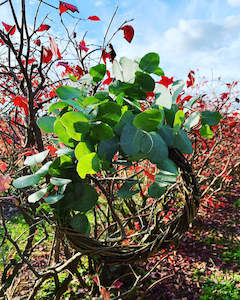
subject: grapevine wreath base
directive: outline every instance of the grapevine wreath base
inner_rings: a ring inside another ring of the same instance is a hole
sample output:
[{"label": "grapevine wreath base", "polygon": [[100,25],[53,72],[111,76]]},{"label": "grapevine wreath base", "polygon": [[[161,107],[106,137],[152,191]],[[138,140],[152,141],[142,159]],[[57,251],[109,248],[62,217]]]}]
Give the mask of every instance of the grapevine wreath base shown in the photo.
[{"label": "grapevine wreath base", "polygon": [[[170,186],[164,195],[149,204],[147,202],[135,216],[130,214],[121,219],[124,229],[129,228],[138,220],[141,225],[141,229],[131,235],[123,236],[119,236],[120,229],[116,223],[109,225],[116,230],[105,234],[103,238],[83,235],[69,227],[58,226],[59,231],[64,234],[72,247],[76,250],[85,255],[96,258],[105,264],[113,265],[116,264],[130,264],[138,261],[142,261],[151,256],[162,249],[166,249],[175,242],[178,242],[189,227],[196,215],[199,204],[199,198],[198,187],[192,170],[188,162],[182,154],[174,148],[169,149],[169,157],[173,160],[180,170],[180,175],[177,183]],[[181,199],[181,201],[176,200],[170,210],[172,209],[172,218],[168,217],[162,213],[173,198],[176,199]],[[119,215],[119,210],[114,212]]]}]

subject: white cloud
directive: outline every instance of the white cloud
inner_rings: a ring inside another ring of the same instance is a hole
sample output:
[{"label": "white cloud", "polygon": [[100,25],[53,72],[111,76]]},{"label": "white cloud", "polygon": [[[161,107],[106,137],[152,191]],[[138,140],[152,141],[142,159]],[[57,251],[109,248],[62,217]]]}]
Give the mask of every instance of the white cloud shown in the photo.
[{"label": "white cloud", "polygon": [[153,28],[149,30],[147,35],[140,37],[136,36],[131,45],[124,43],[119,43],[117,51],[120,57],[124,55],[128,57],[142,56],[148,52],[156,52],[160,54],[161,60],[161,65],[167,76],[175,76],[175,78],[185,78],[190,69],[200,69],[201,73],[210,77],[212,72],[217,76],[225,78],[237,80],[240,76],[239,71],[240,51],[240,36],[239,32],[240,26],[240,16],[236,15],[234,16],[229,16],[220,23],[213,22],[206,20],[200,20],[196,19],[188,20],[179,20],[176,26],[170,28],[161,33]]},{"label": "white cloud", "polygon": [[95,7],[96,5],[98,7],[103,5],[103,1],[96,1],[95,3]]},{"label": "white cloud", "polygon": [[240,7],[240,0],[228,0],[228,2],[231,6],[236,7]]}]

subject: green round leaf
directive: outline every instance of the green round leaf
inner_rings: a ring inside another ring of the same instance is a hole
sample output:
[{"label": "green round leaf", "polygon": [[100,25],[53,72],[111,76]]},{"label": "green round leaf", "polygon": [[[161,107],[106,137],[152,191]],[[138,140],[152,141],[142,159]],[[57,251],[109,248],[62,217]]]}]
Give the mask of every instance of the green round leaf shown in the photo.
[{"label": "green round leaf", "polygon": [[137,154],[140,150],[142,139],[142,138],[144,134],[143,132],[131,124],[128,123],[123,127],[120,139],[120,145],[124,153],[129,156],[133,156]]},{"label": "green round leaf", "polygon": [[90,125],[88,120],[84,114],[80,112],[73,111],[65,113],[61,118],[61,121],[65,128],[66,128],[67,132],[71,137],[72,138],[79,141],[82,139],[82,134],[84,134],[88,132],[90,128]]},{"label": "green round leaf", "polygon": [[202,125],[200,129],[200,135],[205,138],[211,138],[213,137],[213,133],[209,125]]},{"label": "green round leaf", "polygon": [[152,133],[144,135],[141,140],[141,146],[140,148],[142,153],[146,154],[147,158],[153,163],[157,163],[168,157],[168,148],[166,144],[160,135],[154,132],[152,132]]},{"label": "green round leaf", "polygon": [[113,126],[118,122],[121,117],[122,112],[121,110],[121,106],[114,102],[110,101],[100,106],[99,107],[97,116],[97,120],[101,120],[102,122],[106,123],[111,126]]},{"label": "green round leaf", "polygon": [[159,134],[163,139],[167,145],[168,147],[173,146],[174,138],[173,134],[173,130],[169,125],[165,125],[162,127],[157,131]]},{"label": "green round leaf", "polygon": [[51,116],[45,116],[38,119],[37,124],[41,130],[42,129],[45,132],[49,133],[53,133],[54,131],[54,123],[56,120],[56,118]]},{"label": "green round leaf", "polygon": [[91,230],[91,226],[89,222],[87,217],[85,215],[78,213],[80,214],[78,214],[71,218],[70,224],[72,227],[74,229],[82,234],[86,235],[87,236],[89,235]]},{"label": "green round leaf", "polygon": [[98,154],[101,158],[104,157],[104,153],[106,156],[105,158],[109,161],[112,161],[112,159],[114,155],[117,151],[119,147],[119,140],[116,136],[111,139],[107,140],[103,141],[105,140],[100,141],[100,142],[98,145]]},{"label": "green round leaf", "polygon": [[146,131],[153,131],[157,129],[157,127],[162,120],[162,112],[156,109],[149,109],[137,115],[134,119],[133,123],[136,127]]},{"label": "green round leaf", "polygon": [[61,86],[56,89],[56,93],[60,99],[65,100],[69,99],[78,98],[82,96],[82,95],[81,91],[77,88],[76,88],[69,86]]},{"label": "green round leaf", "polygon": [[174,144],[173,146],[177,148],[177,149],[183,153],[187,154],[191,154],[193,152],[193,148],[192,143],[187,134],[184,130],[180,129],[180,131],[174,135]]},{"label": "green round leaf", "polygon": [[57,111],[55,110],[62,109],[68,106],[69,105],[65,102],[59,102],[61,101],[57,102],[52,104],[51,105],[48,110],[50,112],[48,113],[55,112]]},{"label": "green round leaf", "polygon": [[158,54],[156,53],[148,53],[140,60],[139,67],[144,71],[148,73],[153,73],[157,68],[159,64],[160,60],[160,58]]},{"label": "green round leaf", "polygon": [[25,165],[30,166],[35,165],[44,161],[47,156],[49,152],[49,150],[46,150],[37,154],[35,154],[31,156],[29,156],[25,159],[24,164]]},{"label": "green round leaf", "polygon": [[178,132],[180,129],[184,120],[185,115],[183,111],[181,110],[179,110],[175,115],[173,126],[174,128],[174,132]]},{"label": "green round leaf", "polygon": [[207,125],[211,126],[216,125],[219,123],[222,118],[222,116],[219,112],[213,111],[203,111],[201,114],[201,122],[203,125]]},{"label": "green round leaf", "polygon": [[138,193],[139,193],[140,190],[138,188],[132,189],[138,182],[137,180],[133,180],[131,181],[126,181],[117,192],[117,196],[121,198],[129,198]]},{"label": "green round leaf", "polygon": [[135,84],[139,85],[140,89],[141,89],[145,92],[151,92],[153,91],[155,86],[155,82],[151,76],[145,73],[137,71],[135,74]]},{"label": "green round leaf", "polygon": [[91,185],[84,183],[75,182],[75,183],[68,186],[65,195],[64,201],[66,202],[66,207],[67,207],[76,211],[85,212],[86,212],[92,209],[96,204],[98,199],[98,195],[96,191]]},{"label": "green round leaf", "polygon": [[159,76],[164,76],[165,74],[163,70],[159,67],[157,67],[154,71],[153,73]]},{"label": "green round leaf", "polygon": [[97,138],[99,140],[106,140],[111,139],[114,135],[113,129],[107,124],[105,123],[100,123],[102,124],[98,124],[92,127],[92,131],[91,134]]},{"label": "green round leaf", "polygon": [[56,158],[50,166],[48,171],[51,176],[61,176],[65,177],[66,176],[62,176],[67,173],[69,174],[69,169],[73,168],[73,165],[72,158],[66,155],[61,155],[60,157]]},{"label": "green round leaf", "polygon": [[100,161],[98,156],[97,153],[93,152],[82,157],[78,162],[77,167],[77,171],[80,177],[84,179],[85,178],[87,174],[94,174],[98,172],[100,168]]},{"label": "green round leaf", "polygon": [[90,69],[89,73],[92,77],[95,82],[98,82],[102,80],[106,72],[106,65],[104,64],[101,64],[97,65],[91,68]]},{"label": "green round leaf", "polygon": [[85,142],[79,142],[76,148],[75,149],[75,155],[78,160],[79,160],[84,156],[93,152],[94,150],[93,148],[89,143]]},{"label": "green round leaf", "polygon": [[156,182],[155,182],[149,187],[148,192],[148,196],[154,198],[159,198],[164,194],[166,190],[166,186],[165,185],[163,186],[160,184]]},{"label": "green round leaf", "polygon": [[167,171],[174,174],[178,174],[178,169],[176,165],[171,159],[167,158],[168,159],[164,159],[157,163],[158,168],[162,170]]},{"label": "green round leaf", "polygon": [[70,136],[67,132],[66,128],[63,125],[60,119],[57,119],[54,124],[54,130],[57,136],[59,137],[61,143],[62,142],[68,146],[73,147],[75,146],[75,142]]}]

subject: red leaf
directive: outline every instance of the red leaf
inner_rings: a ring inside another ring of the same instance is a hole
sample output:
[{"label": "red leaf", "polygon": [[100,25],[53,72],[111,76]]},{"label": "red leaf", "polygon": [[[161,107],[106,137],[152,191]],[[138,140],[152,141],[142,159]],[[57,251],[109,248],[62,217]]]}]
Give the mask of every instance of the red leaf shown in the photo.
[{"label": "red leaf", "polygon": [[79,14],[79,11],[77,7],[68,3],[61,1],[60,2],[59,8],[60,12],[60,15],[68,10],[72,11],[73,12],[78,12]]},{"label": "red leaf", "polygon": [[42,59],[43,63],[47,63],[46,64],[50,62],[52,59],[53,54],[50,48],[49,47],[45,47],[43,51],[43,55]]},{"label": "red leaf", "polygon": [[49,35],[50,45],[50,50],[51,50],[53,55],[56,56],[58,56],[59,60],[60,59],[62,58],[57,44],[54,39],[50,36]]},{"label": "red leaf", "polygon": [[11,179],[9,175],[10,174],[8,174],[4,176],[0,176],[0,193],[3,193],[9,189],[10,185]]},{"label": "red leaf", "polygon": [[36,39],[38,40],[35,40],[32,42],[38,46],[42,45],[41,44],[41,43],[40,39]]},{"label": "red leaf", "polygon": [[104,80],[102,84],[105,85],[109,85],[113,80],[113,78],[111,78],[110,73],[107,69],[107,73],[106,71],[107,75],[107,79]]},{"label": "red leaf", "polygon": [[29,114],[28,107],[27,98],[20,96],[18,96],[14,98],[12,102],[13,102],[15,106],[17,106],[21,108],[23,108],[24,112],[25,112],[25,116],[28,116]]},{"label": "red leaf", "polygon": [[1,39],[0,40],[0,44],[3,45],[6,43]]},{"label": "red leaf", "polygon": [[119,29],[124,31],[124,36],[126,40],[130,43],[132,41],[134,34],[134,28],[130,25],[126,25],[122,27]]},{"label": "red leaf", "polygon": [[186,82],[187,86],[187,88],[193,86],[195,81],[195,79],[193,75],[196,73],[192,70],[191,70],[188,75],[189,80]]},{"label": "red leaf", "polygon": [[46,149],[49,149],[50,156],[51,154],[53,157],[58,149],[56,148],[52,145],[48,145],[47,147],[46,145]]},{"label": "red leaf", "polygon": [[101,287],[101,294],[103,298],[103,300],[110,300],[110,292],[105,289],[105,287]]},{"label": "red leaf", "polygon": [[16,26],[15,25],[13,26],[7,24],[3,22],[2,23],[2,24],[7,32],[8,34],[10,31],[10,35],[13,35],[14,34],[16,30]]},{"label": "red leaf", "polygon": [[7,163],[2,161],[1,159],[0,161],[0,170],[3,174],[7,169],[8,165]]},{"label": "red leaf", "polygon": [[166,76],[160,76],[163,78],[158,82],[157,83],[164,85],[167,89],[169,85],[173,83],[173,77],[169,78]]},{"label": "red leaf", "polygon": [[34,59],[29,59],[28,61],[28,65],[32,64],[33,63],[37,61]]},{"label": "red leaf", "polygon": [[39,28],[38,27],[37,32],[46,31],[44,30],[49,30],[50,26],[46,24],[41,24]]},{"label": "red leaf", "polygon": [[97,16],[89,16],[88,19],[92,21],[101,21],[99,17]]},{"label": "red leaf", "polygon": [[102,58],[105,64],[106,64],[106,60],[107,58],[111,60],[111,54],[106,52],[104,49],[102,52]]},{"label": "red leaf", "polygon": [[82,40],[79,44],[79,49],[81,50],[85,50],[83,51],[88,52],[89,48],[87,48],[85,42]]}]

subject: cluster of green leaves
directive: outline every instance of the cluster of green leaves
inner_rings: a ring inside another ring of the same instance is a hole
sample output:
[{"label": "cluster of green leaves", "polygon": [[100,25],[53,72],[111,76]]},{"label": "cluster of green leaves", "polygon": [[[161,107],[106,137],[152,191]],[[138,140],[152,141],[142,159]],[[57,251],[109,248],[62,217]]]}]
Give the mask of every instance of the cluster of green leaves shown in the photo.
[{"label": "cluster of green leaves", "polygon": [[[176,104],[176,100],[183,87],[183,81],[177,81],[173,83],[171,90],[160,84],[156,84],[154,78],[164,74],[159,65],[160,59],[157,53],[149,53],[142,58],[133,61],[123,57],[119,62],[113,61],[113,74],[115,79],[108,89],[93,93],[101,84],[106,72],[106,64],[100,64],[91,68],[88,74],[82,77],[79,82],[81,88],[66,86],[59,87],[56,92],[60,100],[49,107],[49,116],[44,116],[38,120],[38,126],[47,133],[54,133],[58,138],[59,143],[63,143],[67,147],[58,151],[58,157],[52,162],[46,162],[36,173],[17,179],[14,183],[14,187],[21,188],[40,183],[44,177],[48,177],[47,186],[29,196],[29,202],[37,202],[45,196],[44,200],[53,206],[57,214],[64,217],[64,222],[70,223],[73,228],[85,234],[89,234],[91,228],[85,213],[97,205],[98,195],[90,183],[89,176],[101,171],[110,172],[115,171],[113,159],[115,154],[124,159],[126,164],[131,165],[133,161],[137,162],[146,159],[157,165],[159,171],[156,175],[156,180],[149,190],[149,196],[158,198],[165,192],[166,186],[175,182],[178,174],[178,168],[168,156],[168,147],[173,147],[185,154],[191,154],[193,150],[191,142],[184,128],[188,131],[201,120],[206,132],[208,126],[217,124],[221,116],[214,112],[198,112],[185,120],[185,112],[191,108],[195,101],[190,102],[184,113]],[[138,180],[126,182],[118,192],[118,196],[123,198],[132,196],[137,190],[132,190],[133,186],[137,184]],[[26,159],[25,164],[31,166],[43,162],[48,154],[48,150]],[[146,99],[149,92],[155,92],[155,99],[151,106]],[[66,220],[69,210],[78,212]],[[143,112],[141,106],[142,102],[149,107]]]},{"label": "cluster of green leaves", "polygon": [[199,296],[201,300],[213,299],[226,300],[231,299],[235,300],[239,299],[240,295],[240,289],[238,285],[240,279],[240,275],[232,275],[231,278],[224,278],[224,276],[214,276],[206,281],[204,284],[203,289],[202,296]]}]

